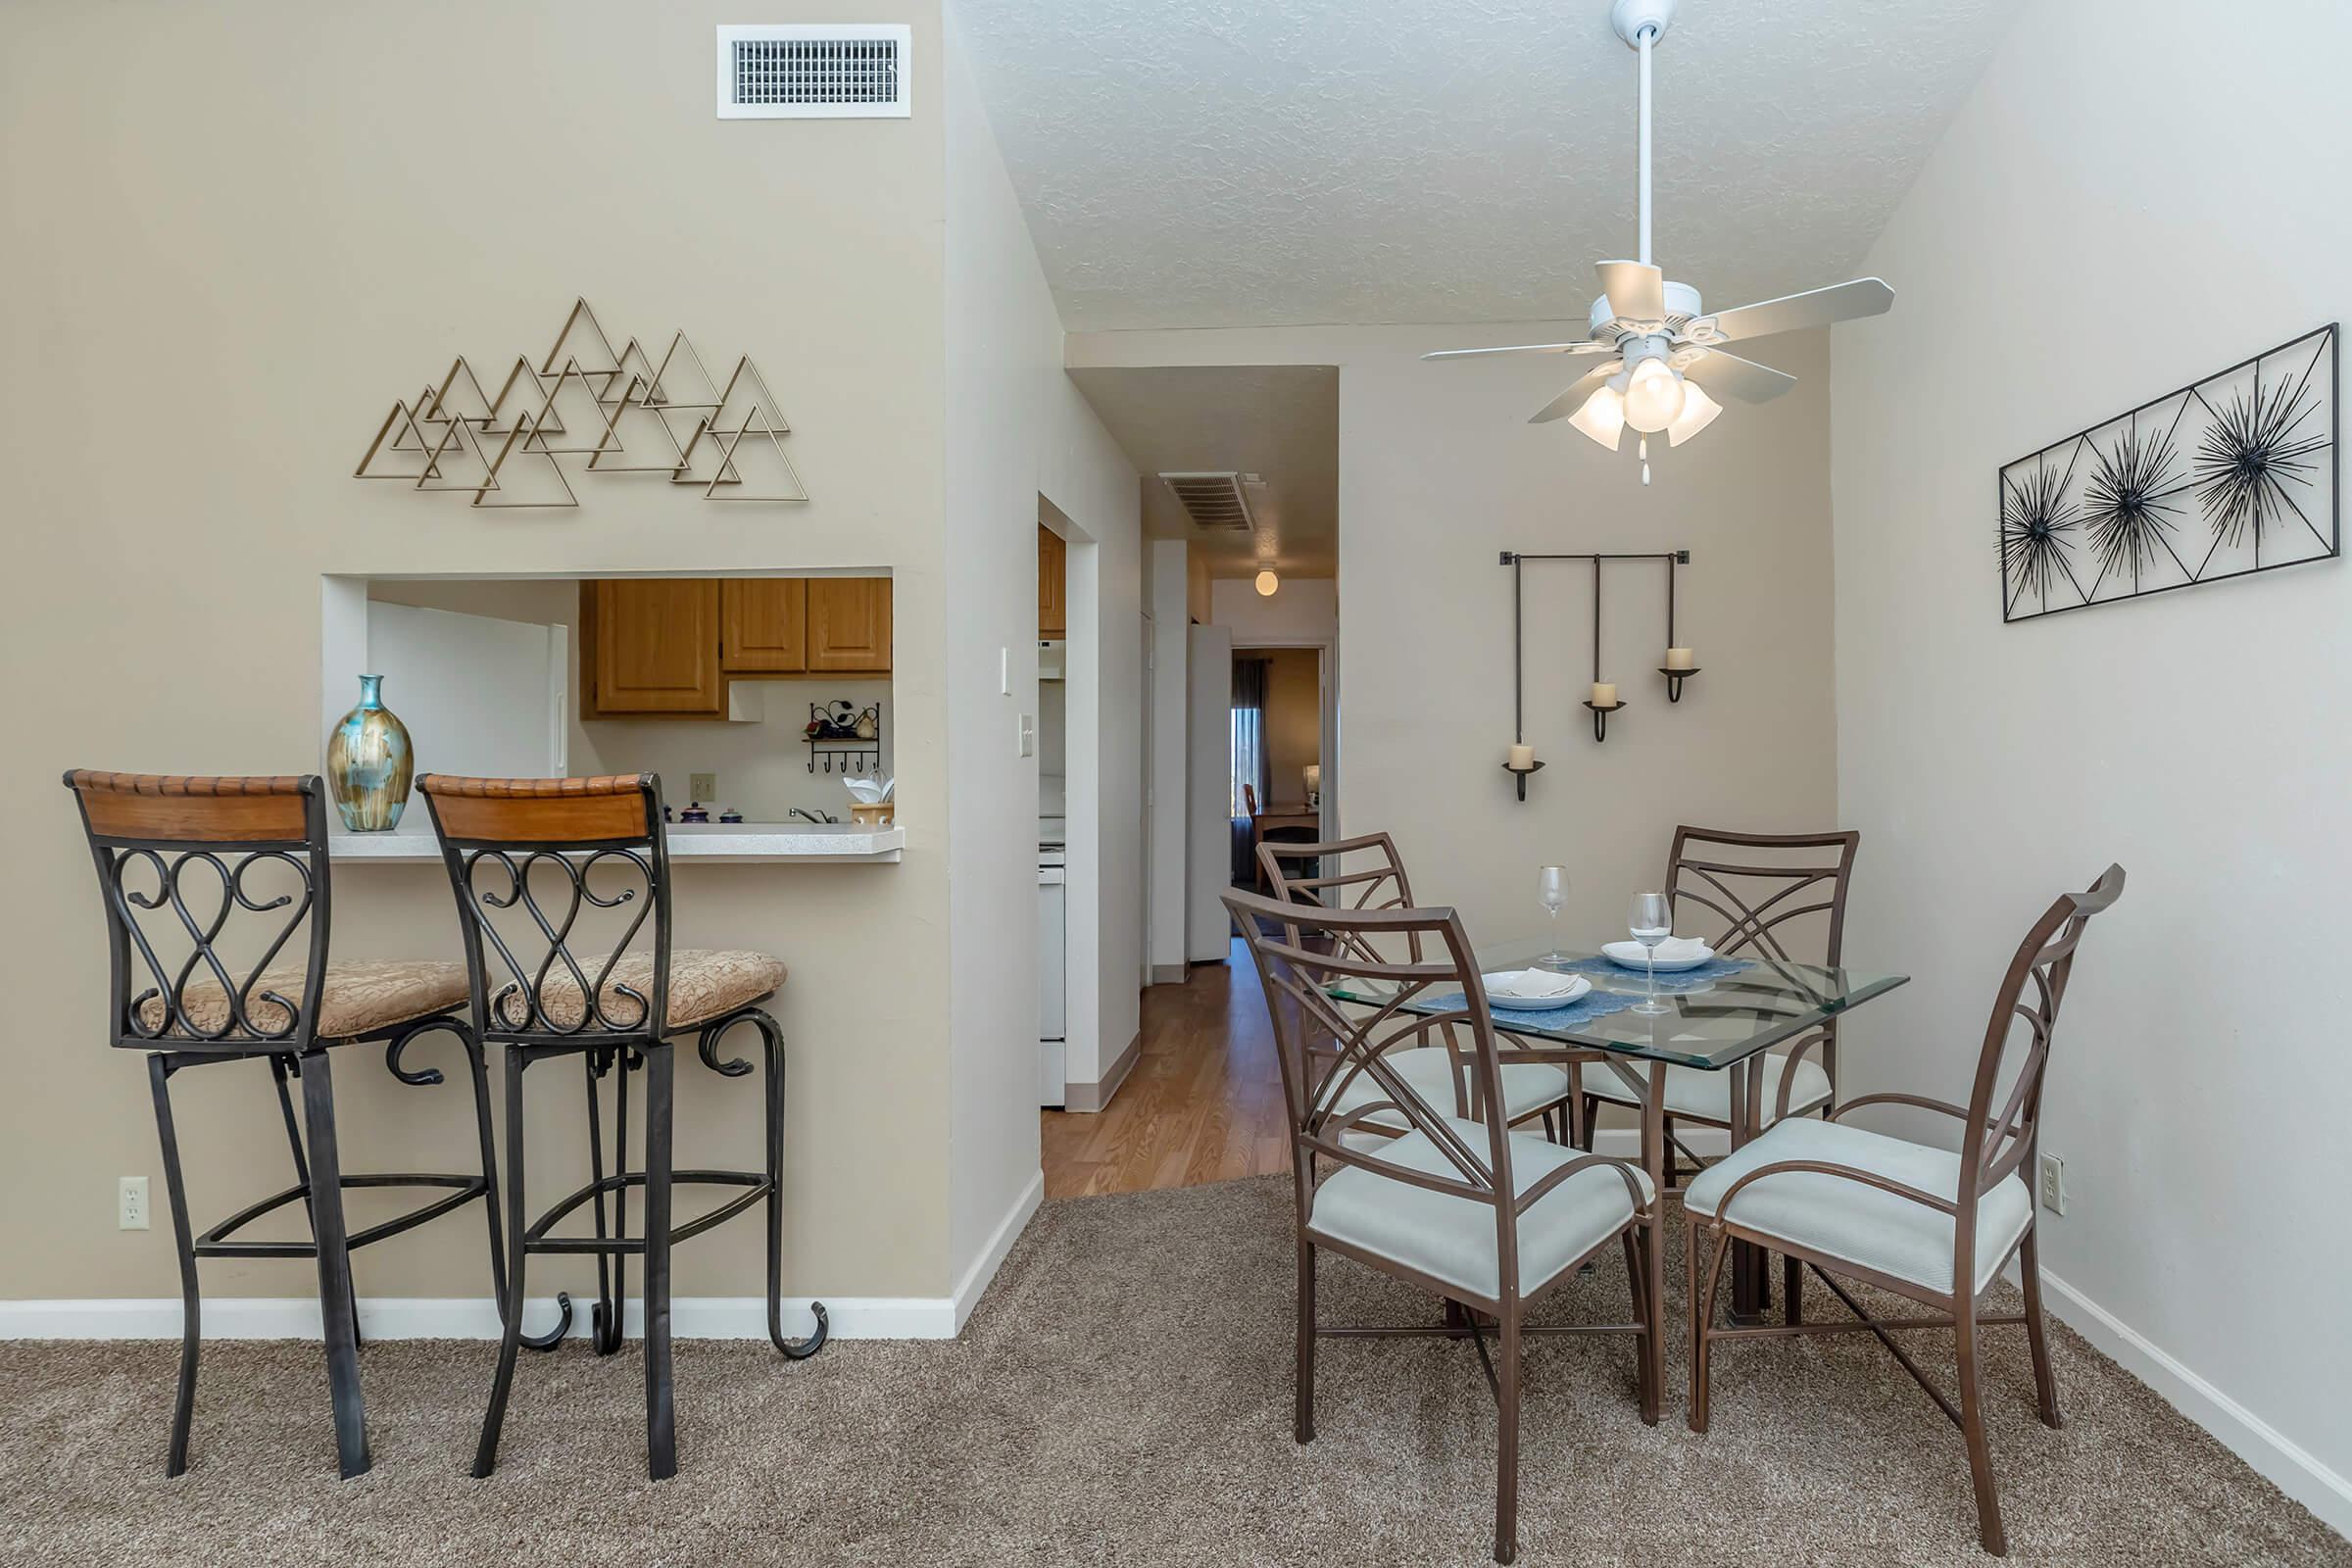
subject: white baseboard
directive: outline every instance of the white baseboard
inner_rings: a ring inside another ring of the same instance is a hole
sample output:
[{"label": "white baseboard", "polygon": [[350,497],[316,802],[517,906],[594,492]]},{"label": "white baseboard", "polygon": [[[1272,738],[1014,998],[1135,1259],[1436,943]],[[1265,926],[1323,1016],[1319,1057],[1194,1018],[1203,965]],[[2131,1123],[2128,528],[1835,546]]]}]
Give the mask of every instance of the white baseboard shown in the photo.
[{"label": "white baseboard", "polygon": [[2048,1309],[2256,1470],[2339,1534],[2352,1535],[2352,1483],[2078,1290],[2045,1268],[2041,1276],[2049,1294]]},{"label": "white baseboard", "polygon": [[[1042,1169],[1017,1200],[950,1298],[824,1298],[832,1337],[843,1339],[954,1339],[958,1335],[1007,1252],[1043,1200]],[[175,1298],[0,1300],[0,1340],[177,1340],[181,1335],[182,1303]],[[375,1340],[435,1339],[496,1340],[502,1325],[489,1297],[449,1298],[372,1298],[359,1301],[363,1337]],[[202,1304],[203,1335],[206,1340],[318,1340],[323,1334],[316,1298],[207,1298]],[[764,1297],[691,1297],[672,1299],[673,1334],[679,1339],[762,1339],[767,1335]],[[785,1332],[796,1339],[813,1331],[810,1298],[786,1298],[782,1314]],[[524,1312],[527,1331],[544,1332],[559,1316],[554,1297],[531,1298]],[[643,1299],[631,1297],[624,1305],[624,1332],[642,1335]],[[592,1301],[574,1297],[574,1333],[585,1331]]]},{"label": "white baseboard", "polygon": [[986,1247],[957,1283],[952,1297],[952,1326],[946,1335],[898,1337],[957,1337],[1010,1250],[1043,1202],[1044,1172],[1039,1168],[992,1235]]}]

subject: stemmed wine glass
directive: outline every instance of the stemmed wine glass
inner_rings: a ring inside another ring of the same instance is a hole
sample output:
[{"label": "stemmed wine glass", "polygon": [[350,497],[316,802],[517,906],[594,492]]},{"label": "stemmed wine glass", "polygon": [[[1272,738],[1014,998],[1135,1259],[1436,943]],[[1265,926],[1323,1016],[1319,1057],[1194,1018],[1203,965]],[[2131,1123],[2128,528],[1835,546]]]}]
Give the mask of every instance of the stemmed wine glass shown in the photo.
[{"label": "stemmed wine glass", "polygon": [[1557,918],[1566,902],[1569,889],[1568,869],[1562,865],[1544,865],[1539,869],[1539,899],[1551,917],[1551,952],[1539,961],[1546,967],[1564,968],[1570,959],[1559,948]]},{"label": "stemmed wine glass", "polygon": [[1630,1010],[1646,1015],[1664,1014],[1673,1011],[1671,1004],[1659,1001],[1655,993],[1654,950],[1671,935],[1672,917],[1668,900],[1662,893],[1642,893],[1634,896],[1631,902],[1629,920],[1631,935],[1644,950],[1647,973],[1647,988],[1644,1000]]}]

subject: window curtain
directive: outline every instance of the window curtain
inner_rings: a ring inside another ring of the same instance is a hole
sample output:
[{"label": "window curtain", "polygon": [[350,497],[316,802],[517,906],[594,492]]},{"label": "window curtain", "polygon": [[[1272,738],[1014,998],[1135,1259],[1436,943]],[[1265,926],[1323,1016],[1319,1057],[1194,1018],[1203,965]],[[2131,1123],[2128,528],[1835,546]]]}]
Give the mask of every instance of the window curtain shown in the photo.
[{"label": "window curtain", "polygon": [[1251,886],[1255,880],[1251,817],[1244,786],[1253,793],[1260,811],[1270,803],[1270,760],[1266,747],[1265,709],[1270,661],[1263,658],[1237,658],[1233,662],[1231,777],[1232,881],[1237,886]]}]

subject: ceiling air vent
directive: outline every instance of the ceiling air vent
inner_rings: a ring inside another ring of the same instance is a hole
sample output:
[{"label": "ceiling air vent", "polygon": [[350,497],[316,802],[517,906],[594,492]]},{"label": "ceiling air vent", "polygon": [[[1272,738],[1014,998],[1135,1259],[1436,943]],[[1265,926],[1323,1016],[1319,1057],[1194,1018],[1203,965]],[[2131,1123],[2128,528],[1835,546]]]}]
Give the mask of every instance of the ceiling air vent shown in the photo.
[{"label": "ceiling air vent", "polygon": [[838,24],[718,25],[716,110],[718,118],[908,118],[910,27],[904,24]]},{"label": "ceiling air vent", "polygon": [[1239,473],[1232,471],[1200,471],[1197,472],[1162,472],[1157,476],[1170,488],[1197,526],[1210,530],[1244,532],[1253,531],[1253,522]]}]

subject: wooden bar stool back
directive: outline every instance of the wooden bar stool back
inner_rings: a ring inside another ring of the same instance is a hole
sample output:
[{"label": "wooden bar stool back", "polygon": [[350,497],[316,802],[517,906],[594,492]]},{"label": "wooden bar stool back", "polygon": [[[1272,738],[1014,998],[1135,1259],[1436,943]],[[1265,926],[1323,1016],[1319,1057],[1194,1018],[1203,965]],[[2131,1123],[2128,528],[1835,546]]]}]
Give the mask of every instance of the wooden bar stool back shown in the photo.
[{"label": "wooden bar stool back", "polygon": [[[658,781],[652,774],[552,779],[485,779],[427,774],[416,781],[429,808],[458,905],[473,1022],[483,1042],[504,1045],[507,1149],[508,1275],[503,1342],[472,1473],[492,1473],[519,1348],[559,1337],[570,1320],[566,1297],[555,1332],[534,1343],[521,1333],[525,1261],[530,1254],[593,1254],[599,1269],[593,1344],[601,1355],[620,1347],[628,1257],[643,1258],[649,1473],[658,1481],[676,1472],[671,1340],[671,1247],[765,1201],[767,1228],[767,1328],[776,1348],[795,1360],[816,1353],[828,1332],[824,1306],[814,1303],[815,1332],[804,1342],[786,1338],[780,1317],[784,1061],[781,1026],[760,1006],[786,979],[784,963],[762,953],[674,949],[671,888]],[[739,1024],[752,1026],[763,1044],[764,1160],[760,1170],[674,1169],[674,1038],[692,1035],[703,1064],[727,1079],[751,1074],[752,1061],[719,1057],[719,1039]],[[587,1088],[590,1180],[533,1220],[525,1208],[523,1079],[534,1062],[579,1056]],[[737,1189],[720,1204],[682,1223],[672,1221],[673,1189],[680,1183]],[[629,1169],[630,1078],[642,1071],[643,1168]],[[554,1227],[585,1205],[594,1234],[554,1236]],[[642,1212],[632,1234],[629,1193],[642,1194]],[[612,1129],[607,1168],[605,1091]]]},{"label": "wooden bar stool back", "polygon": [[[75,796],[98,876],[110,951],[108,1033],[112,1046],[145,1051],[183,1292],[183,1343],[166,1473],[185,1471],[201,1333],[199,1257],[309,1257],[317,1260],[340,1473],[347,1479],[369,1468],[358,1363],[359,1333],[350,1253],[481,1199],[487,1209],[494,1289],[504,1297],[504,1247],[493,1190],[496,1169],[482,1050],[461,1015],[466,973],[455,962],[339,961],[329,958],[331,889],[322,790],[317,776],[208,777],[73,770],[63,780]],[[388,1069],[405,1085],[440,1084],[440,1070],[404,1065],[406,1048],[434,1030],[453,1035],[466,1054],[481,1158],[479,1173],[347,1174],[341,1168],[328,1051],[351,1043],[383,1042]],[[193,1066],[257,1059],[269,1063],[291,1156],[295,1184],[196,1235],[189,1215],[169,1080]],[[354,1232],[347,1228],[342,1195],[348,1188],[446,1188],[430,1203]],[[310,1241],[256,1241],[237,1236],[252,1221],[298,1202],[309,1212]],[[301,1083],[300,1116],[291,1093]]]}]

